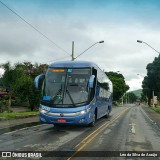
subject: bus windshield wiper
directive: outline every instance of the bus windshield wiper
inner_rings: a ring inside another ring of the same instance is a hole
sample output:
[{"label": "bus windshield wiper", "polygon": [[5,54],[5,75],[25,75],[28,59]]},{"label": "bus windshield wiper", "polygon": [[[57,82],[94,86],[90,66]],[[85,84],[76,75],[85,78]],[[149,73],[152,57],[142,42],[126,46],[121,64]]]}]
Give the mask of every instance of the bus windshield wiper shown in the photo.
[{"label": "bus windshield wiper", "polygon": [[74,107],[75,106],[76,106],[71,95],[70,94],[69,90],[67,89],[66,88],[66,93],[67,93]]},{"label": "bus windshield wiper", "polygon": [[52,100],[56,99],[56,98],[58,95],[59,94],[62,92],[62,88],[61,87],[53,98]]},{"label": "bus windshield wiper", "polygon": [[[61,87],[57,92],[53,98],[50,102],[53,103],[54,103],[54,102],[57,98],[58,95],[61,94],[62,90],[62,84]],[[59,102],[60,104],[61,99]]]}]

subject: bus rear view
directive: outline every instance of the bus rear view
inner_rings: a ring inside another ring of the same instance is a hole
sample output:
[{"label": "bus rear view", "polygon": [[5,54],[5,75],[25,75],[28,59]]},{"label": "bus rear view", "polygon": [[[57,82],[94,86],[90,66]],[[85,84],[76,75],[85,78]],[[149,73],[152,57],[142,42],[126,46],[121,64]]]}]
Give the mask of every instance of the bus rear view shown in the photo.
[{"label": "bus rear view", "polygon": [[[109,79],[106,79],[107,88],[102,89],[99,84],[98,79],[98,72],[95,65],[89,62],[68,62],[58,62],[50,65],[45,75],[38,76],[35,80],[35,85],[38,86],[40,78],[44,77],[42,88],[42,93],[40,106],[39,111],[40,109],[40,122],[43,123],[54,124],[55,126],[61,124],[65,125],[74,124],[88,124],[92,126],[95,124],[95,120],[103,116],[108,115],[111,110],[111,103],[109,107],[109,97],[111,102],[111,97],[112,93],[108,94],[109,83]],[[101,102],[101,104],[97,102]],[[103,91],[103,96],[102,94]]]}]

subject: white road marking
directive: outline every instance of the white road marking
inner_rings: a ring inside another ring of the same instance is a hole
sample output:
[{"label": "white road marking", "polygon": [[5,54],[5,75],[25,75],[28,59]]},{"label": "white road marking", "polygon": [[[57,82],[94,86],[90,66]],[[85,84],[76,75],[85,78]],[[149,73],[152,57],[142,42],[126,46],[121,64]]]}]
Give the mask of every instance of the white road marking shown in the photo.
[{"label": "white road marking", "polygon": [[137,124],[132,124],[134,123],[128,125],[131,125],[132,129],[131,127],[131,131],[134,135],[136,131],[135,130],[135,125]]},{"label": "white road marking", "polygon": [[135,127],[133,125],[131,130],[134,135],[135,133]]},{"label": "white road marking", "polygon": [[141,112],[142,111],[151,122],[154,123],[154,122],[146,113],[141,107],[140,105]]}]

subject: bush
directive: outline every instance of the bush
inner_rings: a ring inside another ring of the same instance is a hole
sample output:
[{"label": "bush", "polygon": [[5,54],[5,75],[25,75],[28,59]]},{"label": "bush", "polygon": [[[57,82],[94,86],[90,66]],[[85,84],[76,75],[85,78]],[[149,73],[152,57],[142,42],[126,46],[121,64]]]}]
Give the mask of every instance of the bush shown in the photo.
[{"label": "bush", "polygon": [[29,106],[28,102],[26,102],[28,101],[24,99],[22,100],[18,97],[14,98],[16,99],[12,99],[12,106]]},{"label": "bush", "polygon": [[160,108],[159,107],[155,107],[151,106],[150,108],[156,112],[160,113]]},{"label": "bush", "polygon": [[7,108],[8,104],[8,100],[2,99],[0,101],[0,112],[8,111],[8,106]]}]

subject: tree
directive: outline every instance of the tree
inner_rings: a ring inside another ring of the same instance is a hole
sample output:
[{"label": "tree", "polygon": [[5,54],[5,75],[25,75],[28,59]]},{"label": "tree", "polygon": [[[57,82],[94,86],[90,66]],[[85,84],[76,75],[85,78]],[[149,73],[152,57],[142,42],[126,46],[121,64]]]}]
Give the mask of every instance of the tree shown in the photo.
[{"label": "tree", "polygon": [[128,103],[132,103],[136,102],[137,98],[137,96],[132,92],[128,92],[124,98],[125,99],[126,98]]},{"label": "tree", "polygon": [[0,67],[4,69],[5,71],[5,72],[1,78],[1,84],[3,87],[4,85],[6,89],[7,87],[8,97],[8,103],[7,108],[8,106],[8,111],[12,110],[10,109],[11,105],[11,91],[10,86],[13,84],[14,80],[14,76],[15,76],[11,66],[10,62],[8,62],[6,63],[1,65]]},{"label": "tree", "polygon": [[124,76],[123,75],[116,72],[105,72],[106,74],[112,82],[113,84],[113,99],[114,101],[118,101],[129,88],[129,87],[125,82]]},{"label": "tree", "polygon": [[[158,98],[159,100],[160,98],[160,54],[157,58],[156,56],[153,62],[148,64],[146,68],[147,70],[147,75],[148,76],[144,77],[143,83],[142,81],[143,94],[147,96],[150,99],[151,99],[153,95],[152,93],[154,90],[154,96],[155,94]],[[149,102],[150,105],[150,100]]]},{"label": "tree", "polygon": [[149,83],[148,76],[145,76],[143,81],[142,82],[142,89],[143,87],[141,98],[142,102],[144,100],[145,101],[149,101],[146,103],[150,104],[150,99],[152,96],[152,92],[149,87]]},{"label": "tree", "polygon": [[41,73],[45,72],[45,71],[48,67],[48,65],[44,64],[40,64],[39,66],[36,62],[36,64],[29,63],[31,62],[17,63],[13,65],[15,66],[11,66],[9,62],[2,65],[1,66],[5,71],[2,77],[2,84],[5,86],[10,86],[11,89],[13,93],[23,101],[28,101],[31,109],[31,110],[35,109],[33,108],[38,105],[40,96],[40,92],[39,90],[35,90],[34,85],[34,78]]}]

